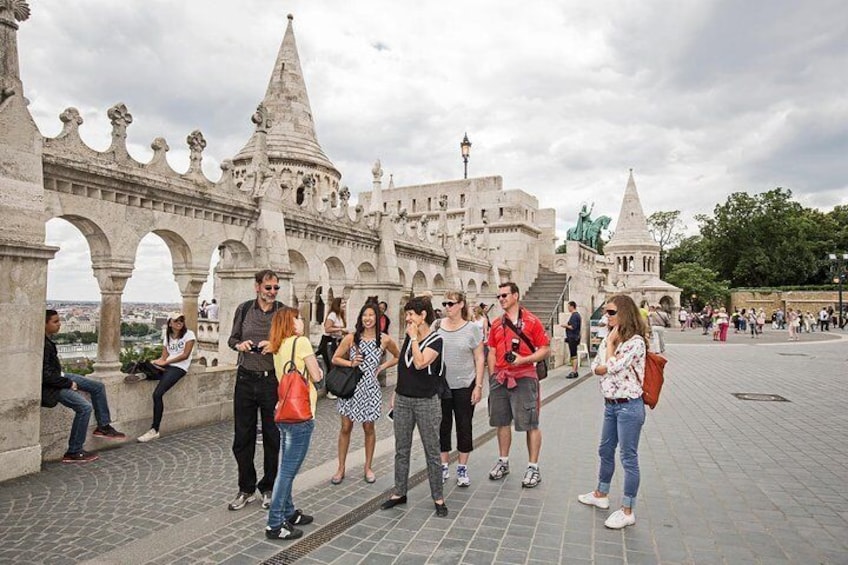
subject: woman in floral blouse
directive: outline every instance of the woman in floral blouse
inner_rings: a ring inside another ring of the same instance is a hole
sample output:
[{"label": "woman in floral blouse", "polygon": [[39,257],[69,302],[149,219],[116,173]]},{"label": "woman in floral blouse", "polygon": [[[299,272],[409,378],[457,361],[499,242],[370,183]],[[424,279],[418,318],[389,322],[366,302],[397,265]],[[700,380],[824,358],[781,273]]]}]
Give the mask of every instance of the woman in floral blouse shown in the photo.
[{"label": "woman in floral blouse", "polygon": [[608,495],[614,471],[616,447],[620,445],[620,460],[625,473],[623,498],[621,508],[610,515],[604,523],[607,528],[620,529],[635,523],[634,507],[640,479],[638,456],[638,446],[642,427],[645,420],[645,407],[642,398],[642,383],[644,376],[647,341],[645,337],[647,328],[637,306],[629,296],[618,295],[612,297],[605,306],[610,331],[599,347],[598,354],[592,362],[593,373],[600,377],[600,388],[605,400],[604,422],[599,449],[600,462],[598,486],[595,491],[578,496],[578,502],[604,509],[610,508]]}]

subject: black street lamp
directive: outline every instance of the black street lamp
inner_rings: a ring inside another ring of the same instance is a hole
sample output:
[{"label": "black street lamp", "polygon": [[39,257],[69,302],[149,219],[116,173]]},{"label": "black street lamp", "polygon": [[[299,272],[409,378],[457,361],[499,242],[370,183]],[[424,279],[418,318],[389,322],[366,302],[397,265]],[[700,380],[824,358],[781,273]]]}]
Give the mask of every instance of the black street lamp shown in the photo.
[{"label": "black street lamp", "polygon": [[464,163],[464,179],[467,179],[467,168],[468,162],[470,155],[470,151],[472,144],[468,138],[467,133],[465,133],[464,137],[460,145],[462,158]]},{"label": "black street lamp", "polygon": [[836,275],[833,280],[834,283],[838,284],[838,327],[842,329],[845,323],[843,320],[843,285],[846,277],[846,273],[843,265],[848,263],[848,253],[836,254],[838,253],[829,253],[828,258],[835,263],[835,273]]}]

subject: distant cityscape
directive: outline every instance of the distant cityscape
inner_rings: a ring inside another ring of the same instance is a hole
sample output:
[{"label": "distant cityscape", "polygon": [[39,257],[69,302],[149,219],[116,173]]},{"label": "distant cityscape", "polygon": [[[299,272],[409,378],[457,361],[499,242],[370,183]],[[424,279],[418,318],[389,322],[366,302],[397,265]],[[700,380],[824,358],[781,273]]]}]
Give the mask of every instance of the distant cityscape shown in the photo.
[{"label": "distant cityscape", "polygon": [[[66,360],[89,358],[94,359],[97,355],[97,344],[90,334],[97,332],[99,321],[100,301],[47,301],[47,309],[53,309],[58,312],[63,325],[56,339],[60,357]],[[179,310],[182,306],[178,303],[127,302],[122,304],[121,323],[147,326],[150,330],[149,335],[132,337],[122,335],[122,347],[141,347],[161,344],[162,329],[165,325],[170,314]],[[87,336],[69,336],[75,333],[90,335]]]}]

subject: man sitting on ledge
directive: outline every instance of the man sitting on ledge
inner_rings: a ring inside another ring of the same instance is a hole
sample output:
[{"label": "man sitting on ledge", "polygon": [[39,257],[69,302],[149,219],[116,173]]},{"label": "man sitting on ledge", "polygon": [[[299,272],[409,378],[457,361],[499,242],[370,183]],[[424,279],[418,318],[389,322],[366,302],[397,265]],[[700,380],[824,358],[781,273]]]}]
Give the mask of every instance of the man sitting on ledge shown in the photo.
[{"label": "man sitting on ledge", "polygon": [[[50,337],[58,333],[61,327],[61,321],[57,311],[48,309],[46,313],[42,381],[42,407],[52,408],[60,403],[74,410],[76,414],[71,429],[68,448],[62,459],[62,463],[85,463],[97,460],[100,456],[83,450],[93,404],[94,411],[98,425],[92,435],[112,440],[124,440],[126,436],[112,427],[106,394],[104,385],[100,382],[89,379],[82,376],[63,372],[58,355],[57,347]],[[78,391],[88,392],[91,398],[91,403],[82,395]]]}]

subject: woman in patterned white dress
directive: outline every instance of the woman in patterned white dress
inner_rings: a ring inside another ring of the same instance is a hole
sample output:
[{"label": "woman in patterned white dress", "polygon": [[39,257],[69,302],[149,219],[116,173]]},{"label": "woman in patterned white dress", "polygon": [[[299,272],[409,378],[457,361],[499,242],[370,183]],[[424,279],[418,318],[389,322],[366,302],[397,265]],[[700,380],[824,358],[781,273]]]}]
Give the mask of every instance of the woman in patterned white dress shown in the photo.
[{"label": "woman in patterned white dress", "polygon": [[[357,319],[355,333],[346,335],[338,347],[332,359],[332,364],[340,366],[359,366],[363,374],[351,399],[337,399],[337,406],[341,419],[341,425],[338,441],[338,469],[331,479],[331,484],[340,484],[345,476],[346,460],[354,422],[361,422],[365,436],[365,456],[364,479],[368,484],[377,480],[371,468],[376,443],[375,422],[381,415],[382,396],[377,374],[398,363],[399,351],[397,344],[391,337],[378,331],[379,308],[376,302],[368,302],[362,308]],[[392,355],[391,359],[381,362],[384,351],[389,351]]]}]

